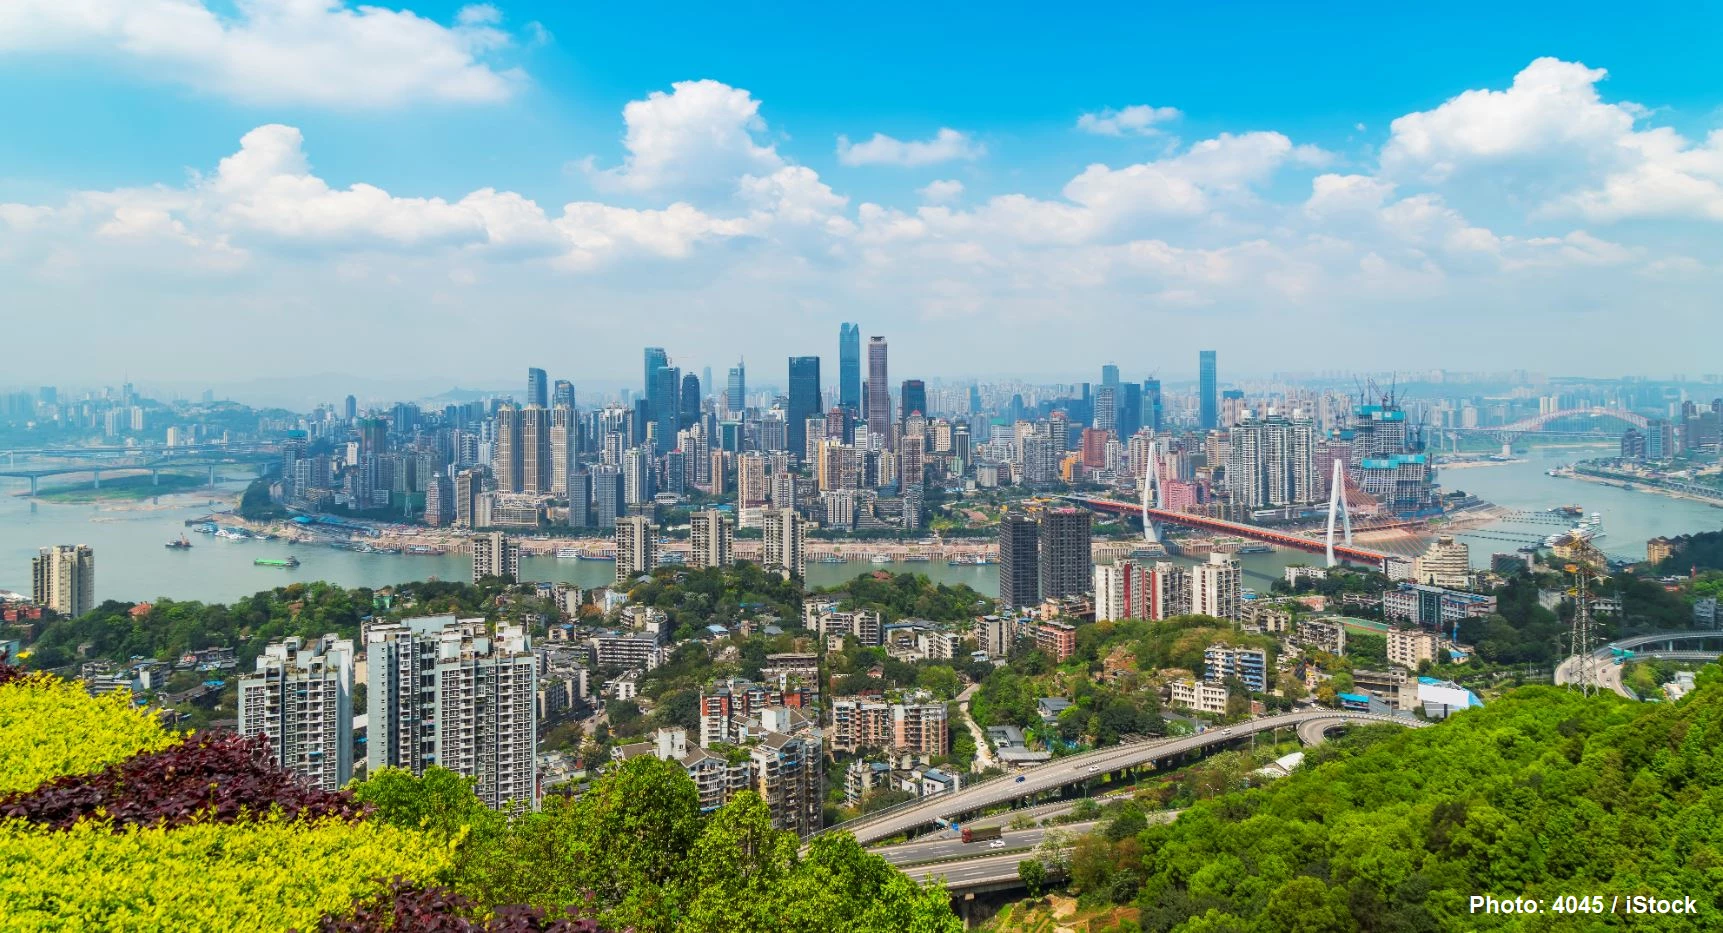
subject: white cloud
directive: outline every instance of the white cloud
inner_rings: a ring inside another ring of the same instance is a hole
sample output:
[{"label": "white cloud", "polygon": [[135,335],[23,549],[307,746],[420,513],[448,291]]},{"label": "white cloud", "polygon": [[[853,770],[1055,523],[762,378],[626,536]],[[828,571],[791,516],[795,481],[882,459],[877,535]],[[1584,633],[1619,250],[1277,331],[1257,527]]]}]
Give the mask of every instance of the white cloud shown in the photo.
[{"label": "white cloud", "polygon": [[626,160],[620,167],[595,173],[594,181],[607,190],[637,192],[698,189],[732,185],[743,174],[769,174],[785,163],[773,145],[759,145],[753,134],[765,132],[767,126],[758,113],[760,104],[748,92],[713,80],[676,82],[669,93],[653,92],[644,100],[632,101],[624,107]]},{"label": "white cloud", "polygon": [[128,65],[151,78],[164,78],[207,93],[255,104],[308,104],[340,108],[380,108],[415,100],[490,102],[506,99],[525,78],[519,71],[495,68],[484,59],[511,42],[495,6],[479,5],[463,7],[450,27],[408,11],[349,5],[343,0],[240,0],[231,16],[218,12],[201,0],[10,0],[0,4],[0,54],[26,52],[75,52]]},{"label": "white cloud", "polygon": [[965,133],[948,128],[941,128],[932,139],[921,141],[903,141],[878,133],[865,142],[853,143],[845,136],[838,137],[837,154],[840,163],[847,166],[886,165],[913,167],[958,160],[975,160],[986,154],[985,146],[975,141]]},{"label": "white cloud", "polygon": [[959,198],[965,189],[961,181],[954,180],[936,180],[916,191],[925,202],[935,204],[949,203]]},{"label": "white cloud", "polygon": [[1183,115],[1175,107],[1156,107],[1148,105],[1133,105],[1117,110],[1107,108],[1097,112],[1085,113],[1078,118],[1076,128],[1081,131],[1104,136],[1141,136],[1156,135],[1161,132],[1160,125],[1177,120]]}]

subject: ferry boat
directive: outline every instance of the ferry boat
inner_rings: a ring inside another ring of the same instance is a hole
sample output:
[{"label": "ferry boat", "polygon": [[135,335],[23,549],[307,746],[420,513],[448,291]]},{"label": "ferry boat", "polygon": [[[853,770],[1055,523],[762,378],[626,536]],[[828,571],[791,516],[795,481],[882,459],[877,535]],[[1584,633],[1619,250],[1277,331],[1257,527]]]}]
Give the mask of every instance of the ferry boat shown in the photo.
[{"label": "ferry boat", "polygon": [[883,554],[876,554],[871,556],[870,561],[875,564],[886,564],[892,562],[892,558]]},{"label": "ferry boat", "polygon": [[600,554],[593,554],[582,552],[576,555],[578,560],[589,561],[609,561],[614,558]]},{"label": "ferry boat", "polygon": [[1269,553],[1273,551],[1273,546],[1266,544],[1254,543],[1241,545],[1236,548],[1234,553],[1239,554],[1254,554]]},{"label": "ferry boat", "polygon": [[295,557],[291,555],[284,559],[258,558],[254,560],[254,565],[260,566],[290,569],[296,568],[300,565],[300,561]]},{"label": "ferry boat", "polygon": [[176,550],[184,550],[189,549],[193,546],[183,533],[177,540],[165,543],[165,548]]},{"label": "ferry boat", "polygon": [[1590,519],[1583,519],[1567,532],[1551,535],[1545,539],[1545,546],[1553,547],[1564,540],[1572,539],[1584,542],[1590,542],[1605,537],[1600,513],[1593,513]]},{"label": "ferry boat", "polygon": [[1547,511],[1575,518],[1583,517],[1584,512],[1581,506],[1572,504],[1552,507]]},{"label": "ferry boat", "polygon": [[573,547],[560,547],[555,552],[555,557],[559,559],[578,559],[581,554],[580,549]]},{"label": "ferry boat", "polygon": [[904,556],[900,559],[905,562],[927,562],[931,561],[930,555],[916,553]]},{"label": "ferry boat", "polygon": [[840,564],[846,562],[845,558],[834,554],[823,554],[813,558],[813,562],[825,564]]}]

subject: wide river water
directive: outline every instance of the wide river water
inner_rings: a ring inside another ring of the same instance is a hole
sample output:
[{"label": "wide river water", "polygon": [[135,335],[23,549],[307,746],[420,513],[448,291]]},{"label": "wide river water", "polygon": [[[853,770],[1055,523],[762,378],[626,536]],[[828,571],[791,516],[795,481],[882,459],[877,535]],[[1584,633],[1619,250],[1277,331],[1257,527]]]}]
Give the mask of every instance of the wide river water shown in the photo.
[{"label": "wide river water", "polygon": [[[16,496],[28,484],[0,478],[0,589],[30,592],[30,559],[40,547],[55,544],[88,544],[96,550],[96,599],[147,600],[158,598],[225,602],[295,580],[325,580],[348,586],[380,586],[417,579],[467,580],[471,567],[466,555],[367,554],[316,546],[190,535],[194,548],[174,551],[163,546],[183,533],[185,520],[211,511],[202,502],[150,509],[147,504],[57,505]],[[1603,450],[1535,450],[1526,462],[1443,471],[1444,488],[1465,490],[1506,508],[1531,512],[1571,503],[1602,515],[1607,535],[1598,542],[1610,555],[1642,558],[1647,537],[1723,529],[1723,508],[1546,475],[1547,469]],[[826,587],[875,570],[922,573],[939,582],[966,584],[990,596],[997,590],[996,571],[993,566],[953,566],[938,561],[879,564],[860,561],[809,565],[809,584]],[[530,557],[523,559],[523,579],[565,581],[584,587],[607,585],[614,575],[610,562]],[[1485,566],[1492,551],[1506,551],[1561,529],[1553,524],[1504,524],[1462,536],[1471,546],[1474,565]],[[1241,556],[1249,586],[1264,590],[1288,563],[1312,563],[1310,555],[1281,551]],[[293,554],[302,564],[292,570],[255,566],[256,558],[279,558]]]}]

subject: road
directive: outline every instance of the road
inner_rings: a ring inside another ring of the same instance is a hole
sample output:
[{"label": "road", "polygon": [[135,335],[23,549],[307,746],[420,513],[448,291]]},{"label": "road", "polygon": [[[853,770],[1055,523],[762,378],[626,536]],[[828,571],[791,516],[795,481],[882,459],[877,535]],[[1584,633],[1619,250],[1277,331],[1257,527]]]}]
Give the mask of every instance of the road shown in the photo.
[{"label": "road", "polygon": [[[1633,650],[1635,659],[1704,660],[1718,658],[1719,652],[1699,649],[1681,650],[1674,647],[1677,642],[1698,642],[1711,639],[1723,641],[1723,633],[1714,629],[1650,634],[1624,638],[1598,648],[1593,657],[1595,668],[1595,686],[1601,690],[1608,690],[1630,699],[1640,699],[1622,684],[1623,665],[1614,664],[1613,649]],[[1576,655],[1564,659],[1556,668],[1554,682],[1558,685],[1580,684],[1584,679],[1584,656]],[[1669,646],[1643,650],[1647,646]]]},{"label": "road", "polygon": [[970,699],[979,688],[980,684],[974,684],[964,690],[958,697],[961,716],[972,736],[976,747],[976,756],[971,768],[971,772],[979,772],[998,765],[998,763],[982,729],[974,720],[970,712]]},{"label": "road", "polygon": [[988,841],[963,843],[959,834],[951,832],[943,833],[936,839],[878,848],[874,852],[899,867],[934,862],[948,862],[1011,852],[1021,853],[1035,849],[1049,835],[1056,833],[1077,835],[1094,828],[1100,821],[1087,821],[1047,827],[1036,827],[1019,830],[1006,830],[1000,839],[1006,844],[995,850]]},{"label": "road", "polygon": [[1280,728],[1294,728],[1309,721],[1384,722],[1415,728],[1428,725],[1420,720],[1329,710],[1311,710],[1259,718],[1222,729],[1193,735],[1105,748],[1070,756],[1012,775],[974,784],[955,793],[915,801],[825,830],[851,832],[864,846],[943,819],[1097,779],[1108,774]]},{"label": "road", "polygon": [[1003,854],[950,863],[911,866],[901,869],[903,873],[917,883],[939,878],[944,880],[948,891],[957,891],[969,887],[977,887],[988,884],[1010,882],[1018,878],[1018,865],[1027,855],[1023,852],[1005,852]]}]

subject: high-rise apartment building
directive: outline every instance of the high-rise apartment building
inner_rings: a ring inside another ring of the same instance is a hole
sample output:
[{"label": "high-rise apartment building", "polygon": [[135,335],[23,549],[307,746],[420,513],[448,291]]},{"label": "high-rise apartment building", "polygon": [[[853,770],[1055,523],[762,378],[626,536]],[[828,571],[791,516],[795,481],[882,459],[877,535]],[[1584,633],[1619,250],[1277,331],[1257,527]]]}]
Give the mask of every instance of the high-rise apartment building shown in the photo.
[{"label": "high-rise apartment building", "polygon": [[475,583],[484,577],[495,576],[512,583],[519,580],[520,545],[499,531],[473,536],[469,540],[472,551],[472,578]]},{"label": "high-rise apartment building", "polygon": [[620,584],[630,581],[641,574],[650,572],[656,564],[656,547],[655,528],[645,516],[627,516],[617,519],[615,527],[615,581]]},{"label": "high-rise apartment building", "polygon": [[570,472],[578,469],[581,430],[579,416],[571,406],[560,404],[550,410],[549,446],[550,462],[550,494],[566,498]]},{"label": "high-rise apartment building", "polygon": [[1416,583],[1454,589],[1465,589],[1471,584],[1471,573],[1468,544],[1447,535],[1442,535],[1432,542],[1424,553],[1414,560],[1413,576]]},{"label": "high-rise apartment building", "polygon": [[786,723],[779,721],[791,718],[794,712],[784,707],[770,707],[762,715],[767,734],[748,751],[754,770],[755,790],[766,805],[774,826],[793,832],[805,839],[821,828],[823,820],[824,781],[823,776],[824,764],[823,743],[818,730],[804,729],[792,731]]},{"label": "high-rise apartment building", "polygon": [[93,550],[87,545],[57,545],[41,549],[32,562],[32,602],[65,617],[81,616],[94,608],[94,581],[95,575]]},{"label": "high-rise apartment building", "polygon": [[1199,355],[1199,428],[1205,430],[1215,429],[1219,422],[1219,401],[1216,359],[1216,350],[1202,350]]},{"label": "high-rise apartment building", "polygon": [[691,566],[707,568],[726,567],[733,563],[733,528],[726,513],[713,509],[706,509],[693,512],[690,519],[691,531],[690,535],[691,547],[689,562]]},{"label": "high-rise apartment building", "polygon": [[256,660],[254,673],[238,680],[237,729],[245,737],[264,736],[274,760],[310,786],[333,792],[344,786],[352,777],[354,644],[331,633],[313,641],[292,637],[269,644]]},{"label": "high-rise apartment building", "polygon": [[764,455],[757,452],[750,452],[739,455],[737,459],[737,508],[753,508],[763,505],[769,500],[770,490],[767,480],[766,459]]},{"label": "high-rise apartment building", "polygon": [[520,410],[512,405],[502,405],[497,410],[494,421],[493,459],[492,469],[499,492],[517,493],[523,490],[524,470],[522,444],[523,436]]},{"label": "high-rise apartment building", "polygon": [[788,409],[786,415],[788,436],[787,441],[789,450],[799,459],[807,460],[806,452],[808,448],[807,420],[820,416],[822,408],[821,401],[820,360],[818,356],[789,357],[788,366],[788,382],[789,390]]},{"label": "high-rise apartment building", "polygon": [[477,505],[479,496],[483,493],[484,478],[485,474],[482,468],[475,467],[457,472],[454,482],[454,502],[453,511],[455,524],[460,527],[469,528],[479,527],[474,523],[477,517]]},{"label": "high-rise apartment building", "polygon": [[1071,507],[1045,509],[1040,518],[1038,562],[1040,577],[1040,597],[1046,599],[1087,593],[1093,582],[1093,564],[1091,554],[1091,515],[1087,510]]},{"label": "high-rise apartment building", "polygon": [[868,348],[868,380],[865,418],[869,431],[884,438],[888,450],[892,444],[892,416],[890,402],[887,340],[882,336],[870,337]]},{"label": "high-rise apartment building", "polygon": [[1227,491],[1233,501],[1248,508],[1277,508],[1315,503],[1324,497],[1323,474],[1317,463],[1316,449],[1318,437],[1314,423],[1297,411],[1289,418],[1272,410],[1261,418],[1251,411],[1230,429],[1226,476]]},{"label": "high-rise apartment building", "polygon": [[474,790],[485,805],[500,809],[514,802],[537,806],[537,660],[523,628],[499,623],[494,637],[487,635],[483,619],[458,620],[453,616],[436,616],[376,624],[366,630],[367,706],[367,764],[370,775],[385,767],[401,767],[419,776],[432,764],[478,780]]},{"label": "high-rise apartment building", "polygon": [[537,495],[549,495],[557,488],[554,484],[554,454],[552,440],[552,412],[546,408],[530,406],[519,412],[520,434],[521,492]]},{"label": "high-rise apartment building", "polygon": [[1204,653],[1204,678],[1211,683],[1219,683],[1232,678],[1240,680],[1253,692],[1265,692],[1267,688],[1268,673],[1266,652],[1262,649],[1241,647],[1223,643],[1218,643],[1208,647]]},{"label": "high-rise apartment building", "polygon": [[431,475],[427,483],[425,493],[425,507],[423,518],[426,525],[433,527],[441,527],[449,524],[454,518],[453,512],[454,502],[452,483],[440,470]]},{"label": "high-rise apartment building", "polygon": [[629,507],[651,502],[656,494],[655,474],[650,450],[645,447],[635,447],[627,450],[623,455],[622,468],[624,483],[624,501]]},{"label": "high-rise apartment building", "polygon": [[1235,621],[1241,616],[1241,573],[1239,563],[1228,554],[1216,552],[1210,554],[1208,562],[1194,567],[1191,572],[1192,612]]},{"label": "high-rise apartment building", "polygon": [[528,368],[526,402],[527,406],[536,406],[540,408],[549,408],[547,375],[545,370],[538,368]]},{"label": "high-rise apartment building", "polygon": [[792,508],[767,509],[762,515],[763,527],[763,566],[769,570],[775,570],[787,577],[806,579],[806,520]]},{"label": "high-rise apartment building", "polygon": [[617,466],[599,465],[589,470],[593,501],[593,518],[595,526],[602,529],[613,529],[619,517],[626,512],[625,482],[621,468]]},{"label": "high-rise apartment building", "polygon": [[998,571],[999,587],[998,599],[1004,608],[1021,608],[1039,603],[1038,538],[1039,527],[1033,518],[1024,512],[1013,509],[1004,514],[1000,522]]},{"label": "high-rise apartment building", "polygon": [[840,325],[839,350],[839,393],[838,404],[849,412],[852,418],[859,417],[861,413],[861,347],[859,325],[852,323],[844,323]]}]

